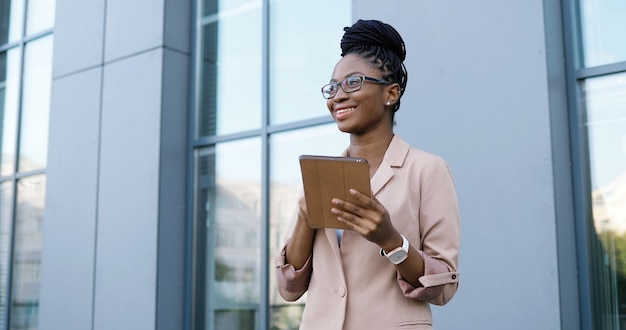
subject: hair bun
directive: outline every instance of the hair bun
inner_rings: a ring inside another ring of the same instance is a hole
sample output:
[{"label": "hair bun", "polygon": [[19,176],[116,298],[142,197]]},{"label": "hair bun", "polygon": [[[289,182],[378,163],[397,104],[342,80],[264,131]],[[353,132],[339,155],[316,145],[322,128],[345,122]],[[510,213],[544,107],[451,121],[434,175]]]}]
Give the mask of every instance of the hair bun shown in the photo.
[{"label": "hair bun", "polygon": [[373,46],[377,46],[388,49],[395,53],[402,62],[406,57],[406,51],[404,42],[399,33],[392,26],[377,20],[363,20],[359,19],[353,26],[344,28],[344,34],[341,43],[342,56],[354,47]]}]

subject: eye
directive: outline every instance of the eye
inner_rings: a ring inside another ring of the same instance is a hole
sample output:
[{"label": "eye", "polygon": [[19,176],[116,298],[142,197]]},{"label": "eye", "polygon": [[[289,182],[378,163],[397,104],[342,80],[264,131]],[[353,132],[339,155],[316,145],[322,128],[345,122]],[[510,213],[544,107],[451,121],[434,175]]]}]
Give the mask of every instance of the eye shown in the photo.
[{"label": "eye", "polygon": [[331,83],[324,86],[323,91],[326,93],[332,93],[336,92],[338,87],[336,83]]},{"label": "eye", "polygon": [[344,80],[344,86],[345,86],[349,88],[355,88],[360,86],[361,84],[362,78],[360,77],[349,77]]}]

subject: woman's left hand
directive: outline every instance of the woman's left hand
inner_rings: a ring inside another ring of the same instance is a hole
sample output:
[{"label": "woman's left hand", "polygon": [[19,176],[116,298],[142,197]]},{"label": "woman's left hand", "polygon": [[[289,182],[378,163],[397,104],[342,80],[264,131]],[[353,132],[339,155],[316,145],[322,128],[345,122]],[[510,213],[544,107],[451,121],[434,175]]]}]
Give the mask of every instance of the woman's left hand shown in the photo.
[{"label": "woman's left hand", "polygon": [[331,211],[336,215],[338,220],[348,225],[350,229],[356,232],[368,240],[382,247],[398,245],[396,241],[401,238],[398,232],[393,226],[388,212],[384,206],[374,197],[370,197],[350,188],[349,193],[360,201],[361,206],[336,198],[332,200],[333,207]]}]

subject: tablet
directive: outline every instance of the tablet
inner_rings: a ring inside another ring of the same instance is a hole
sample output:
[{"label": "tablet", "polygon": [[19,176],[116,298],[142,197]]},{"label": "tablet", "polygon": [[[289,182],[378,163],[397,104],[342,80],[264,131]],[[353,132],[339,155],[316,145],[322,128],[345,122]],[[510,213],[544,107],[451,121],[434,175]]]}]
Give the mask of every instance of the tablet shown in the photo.
[{"label": "tablet", "polygon": [[355,189],[366,195],[371,196],[369,165],[366,159],[353,157],[337,157],[306,155],[299,156],[309,225],[312,228],[334,228],[347,229],[346,225],[338,221],[336,216],[331,211],[333,198],[339,198],[361,206],[364,205],[349,193],[350,188]]}]

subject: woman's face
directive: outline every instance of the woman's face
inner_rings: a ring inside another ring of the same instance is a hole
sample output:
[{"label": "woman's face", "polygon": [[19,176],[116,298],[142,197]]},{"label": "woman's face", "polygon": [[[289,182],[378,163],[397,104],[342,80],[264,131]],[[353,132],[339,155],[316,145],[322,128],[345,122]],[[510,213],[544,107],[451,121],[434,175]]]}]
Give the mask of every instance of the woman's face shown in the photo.
[{"label": "woman's face", "polygon": [[[385,110],[385,102],[390,101],[390,89],[395,87],[391,85],[380,84],[365,80],[361,89],[355,92],[347,93],[339,86],[336,94],[331,98],[327,100],[327,106],[341,131],[361,135],[380,127],[392,128],[391,110]],[[365,76],[378,79],[383,79],[379,70],[371,65],[368,61],[355,54],[348,54],[338,61],[333,72],[331,81],[339,83],[348,77],[359,76]]]}]

